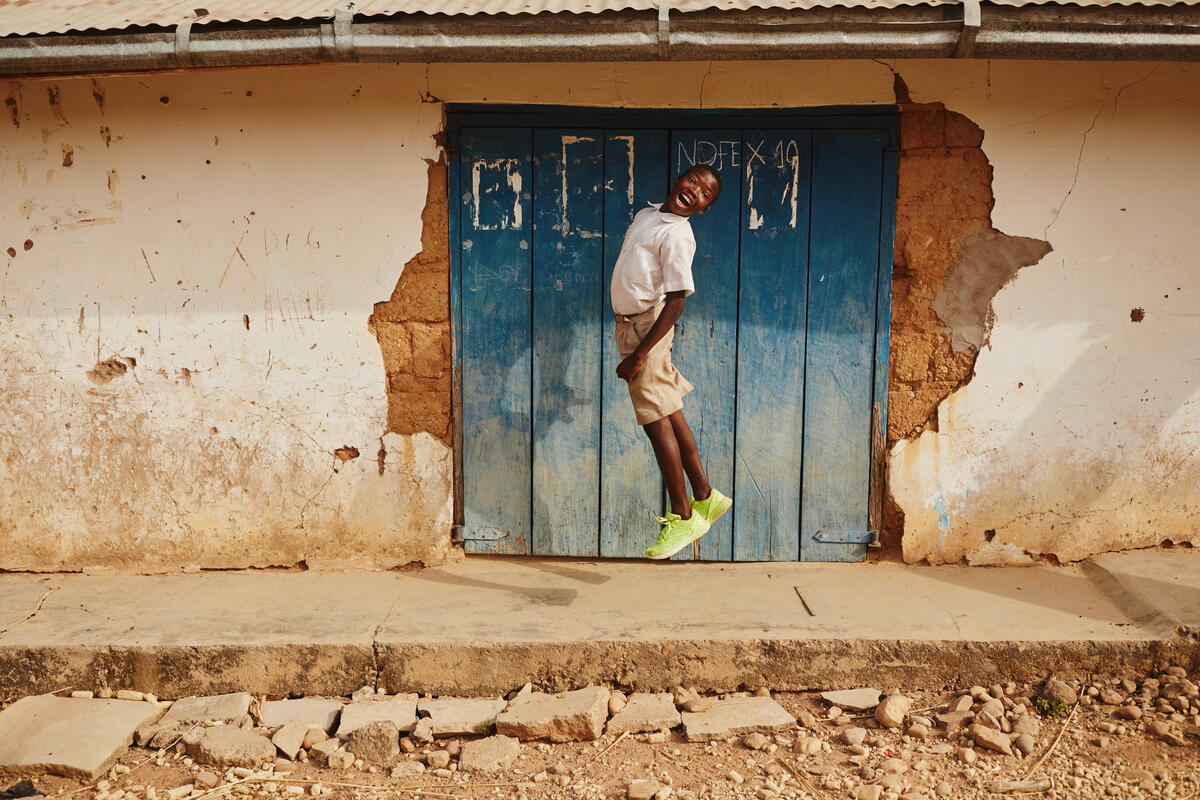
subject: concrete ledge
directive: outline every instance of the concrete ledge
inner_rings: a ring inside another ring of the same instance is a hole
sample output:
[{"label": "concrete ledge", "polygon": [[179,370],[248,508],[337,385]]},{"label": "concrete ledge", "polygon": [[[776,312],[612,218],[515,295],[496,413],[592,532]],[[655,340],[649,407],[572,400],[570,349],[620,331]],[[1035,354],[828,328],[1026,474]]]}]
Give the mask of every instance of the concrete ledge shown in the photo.
[{"label": "concrete ledge", "polygon": [[[709,691],[764,686],[782,690],[959,685],[1060,675],[1105,675],[1200,663],[1200,551],[1174,550],[1113,554],[1081,566],[992,569],[865,564],[663,564],[472,558],[453,566],[406,573],[214,573],[185,576],[0,575],[0,699],[65,689],[131,688],[168,698],[242,690],[267,695],[346,695],[364,685],[437,694],[497,695],[530,681],[551,692],[600,682],[649,692],[682,683]],[[809,615],[796,595],[797,586],[816,615]]]}]

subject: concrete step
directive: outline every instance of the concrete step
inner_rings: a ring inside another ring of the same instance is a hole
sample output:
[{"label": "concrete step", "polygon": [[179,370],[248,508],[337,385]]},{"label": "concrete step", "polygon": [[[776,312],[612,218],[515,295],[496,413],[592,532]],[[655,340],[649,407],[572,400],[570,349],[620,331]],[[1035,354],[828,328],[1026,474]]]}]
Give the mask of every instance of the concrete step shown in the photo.
[{"label": "concrete step", "polygon": [[1034,680],[1052,672],[1064,675],[1146,672],[1172,663],[1192,667],[1200,657],[1200,553],[1187,548],[1107,554],[1077,565],[1001,568],[919,567],[896,564],[711,564],[479,558],[421,571],[343,574],[259,571],[156,576],[0,574],[0,694],[9,698],[64,689],[134,688],[166,698],[237,691],[274,695],[346,695],[364,685],[437,694],[496,695],[530,682],[552,692],[597,682],[656,691],[684,683],[709,692],[763,686],[779,690],[923,686]]}]

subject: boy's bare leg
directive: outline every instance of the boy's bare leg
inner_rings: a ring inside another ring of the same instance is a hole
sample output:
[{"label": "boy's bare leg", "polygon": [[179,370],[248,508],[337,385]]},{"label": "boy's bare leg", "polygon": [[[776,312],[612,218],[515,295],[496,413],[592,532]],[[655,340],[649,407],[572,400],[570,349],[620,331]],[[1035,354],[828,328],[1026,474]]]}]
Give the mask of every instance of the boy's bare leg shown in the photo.
[{"label": "boy's bare leg", "polygon": [[[672,417],[665,417],[643,426],[652,446],[667,489],[672,512],[684,519],[689,519],[692,511],[686,492],[684,465],[681,459],[680,445],[676,437]],[[694,440],[691,446],[694,452]]]},{"label": "boy's bare leg", "polygon": [[672,413],[668,418],[676,440],[682,466],[692,487],[693,495],[698,501],[707,499],[711,492],[711,487],[707,480],[700,458],[693,434],[684,417],[682,410]]}]

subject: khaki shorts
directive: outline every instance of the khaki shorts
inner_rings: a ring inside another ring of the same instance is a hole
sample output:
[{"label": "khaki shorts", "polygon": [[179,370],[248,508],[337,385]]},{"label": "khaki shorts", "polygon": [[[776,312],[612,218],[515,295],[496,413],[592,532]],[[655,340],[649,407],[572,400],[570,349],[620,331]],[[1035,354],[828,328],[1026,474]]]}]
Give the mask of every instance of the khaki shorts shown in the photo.
[{"label": "khaki shorts", "polygon": [[[671,356],[674,333],[672,328],[648,353],[642,370],[627,384],[638,425],[645,425],[670,415],[682,409],[682,398],[694,388],[679,372],[672,363]],[[632,353],[655,322],[664,305],[660,304],[651,309],[636,315],[616,315],[615,336],[619,352],[622,359]]]}]

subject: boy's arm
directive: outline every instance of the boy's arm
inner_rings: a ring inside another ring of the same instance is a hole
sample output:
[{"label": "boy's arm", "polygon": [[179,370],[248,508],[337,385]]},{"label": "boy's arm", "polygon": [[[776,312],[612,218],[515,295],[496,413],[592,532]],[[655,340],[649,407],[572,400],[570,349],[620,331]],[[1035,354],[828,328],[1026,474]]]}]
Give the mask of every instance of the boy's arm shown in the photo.
[{"label": "boy's arm", "polygon": [[676,291],[665,294],[665,306],[652,326],[632,353],[620,362],[616,370],[618,377],[629,382],[642,370],[647,354],[672,328],[684,310],[687,291]]}]

